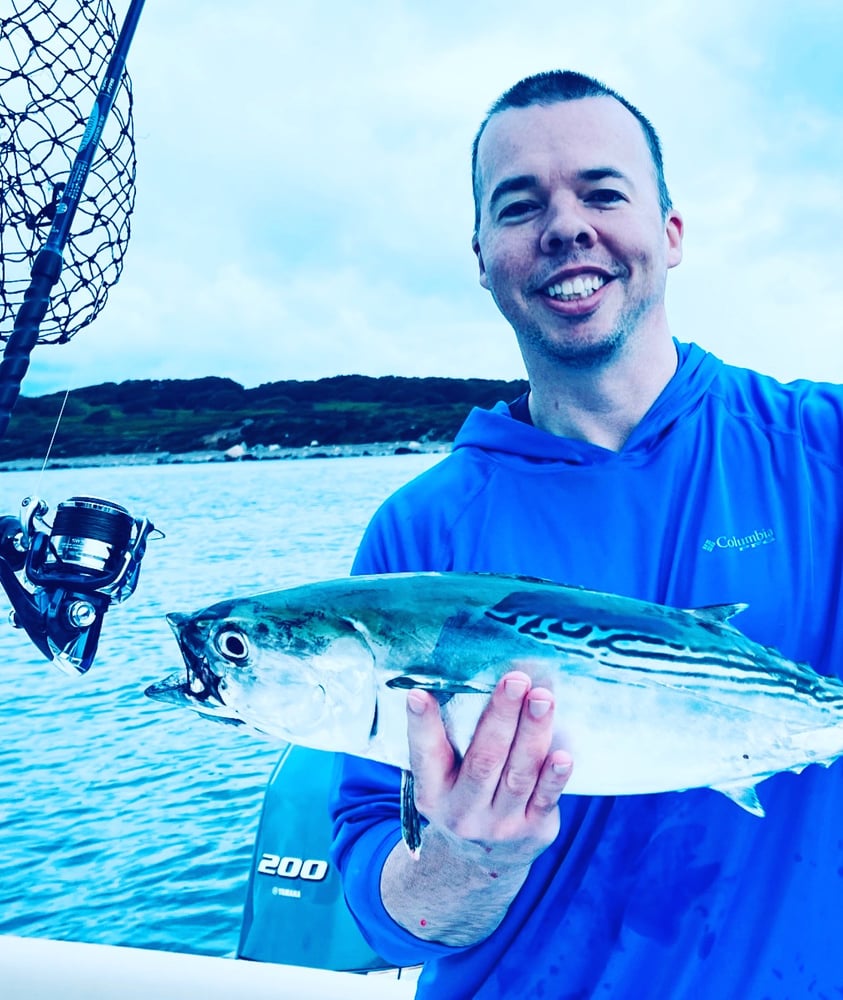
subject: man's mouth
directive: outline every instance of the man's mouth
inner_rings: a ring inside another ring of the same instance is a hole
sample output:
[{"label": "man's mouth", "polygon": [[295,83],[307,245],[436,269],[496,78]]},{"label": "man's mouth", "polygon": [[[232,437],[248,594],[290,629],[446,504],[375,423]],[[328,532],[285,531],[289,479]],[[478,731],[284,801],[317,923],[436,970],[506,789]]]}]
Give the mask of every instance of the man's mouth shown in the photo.
[{"label": "man's mouth", "polygon": [[606,278],[602,275],[593,272],[592,274],[580,274],[550,285],[545,289],[545,293],[553,299],[561,301],[572,301],[585,299],[596,293],[606,282]]}]

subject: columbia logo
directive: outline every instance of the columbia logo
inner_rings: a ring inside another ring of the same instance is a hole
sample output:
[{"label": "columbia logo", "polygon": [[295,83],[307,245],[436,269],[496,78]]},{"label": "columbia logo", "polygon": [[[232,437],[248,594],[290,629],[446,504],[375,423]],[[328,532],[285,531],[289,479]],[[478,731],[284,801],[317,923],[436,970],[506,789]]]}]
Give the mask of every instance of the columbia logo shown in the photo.
[{"label": "columbia logo", "polygon": [[746,536],[734,536],[721,535],[714,539],[708,539],[701,545],[704,552],[713,552],[719,549],[742,551],[759,547],[776,541],[775,533],[772,528],[757,530]]}]

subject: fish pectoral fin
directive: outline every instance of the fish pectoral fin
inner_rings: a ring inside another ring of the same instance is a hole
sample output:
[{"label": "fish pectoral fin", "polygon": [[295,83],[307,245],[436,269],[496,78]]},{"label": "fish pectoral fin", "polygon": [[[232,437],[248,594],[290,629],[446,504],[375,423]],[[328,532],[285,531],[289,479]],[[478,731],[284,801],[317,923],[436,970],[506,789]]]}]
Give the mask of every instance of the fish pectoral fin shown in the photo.
[{"label": "fish pectoral fin", "polygon": [[405,769],[401,773],[400,812],[402,838],[408,850],[413,857],[417,858],[420,852],[422,823],[420,815],[415,804],[414,793],[414,779],[412,773]]},{"label": "fish pectoral fin", "polygon": [[754,784],[734,783],[711,786],[713,790],[717,791],[727,796],[744,809],[754,815],[761,817],[765,817],[765,811],[758,798]]},{"label": "fish pectoral fin", "polygon": [[440,675],[420,671],[412,673],[404,674],[391,678],[385,682],[387,687],[395,689],[420,689],[428,691],[437,696],[443,695],[447,698],[459,694],[491,694],[493,690],[491,686],[445,678]]},{"label": "fish pectoral fin", "polygon": [[744,603],[734,603],[732,604],[713,605],[694,608],[686,609],[687,613],[691,614],[704,621],[723,624],[727,622],[733,617],[747,609],[749,605]]}]

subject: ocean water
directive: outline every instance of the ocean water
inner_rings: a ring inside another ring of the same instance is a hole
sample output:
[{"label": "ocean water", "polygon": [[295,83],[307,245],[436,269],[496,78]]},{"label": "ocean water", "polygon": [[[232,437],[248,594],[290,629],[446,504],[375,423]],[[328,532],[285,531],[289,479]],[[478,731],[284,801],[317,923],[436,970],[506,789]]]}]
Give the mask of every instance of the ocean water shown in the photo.
[{"label": "ocean water", "polygon": [[277,746],[252,735],[144,697],[144,687],[181,667],[181,656],[163,615],[170,610],[191,611],[218,600],[347,574],[363,528],[381,501],[397,487],[441,459],[441,455],[394,456],[251,463],[128,467],[49,471],[40,478],[34,473],[0,472],[0,514],[17,514],[21,498],[35,494],[55,505],[79,493],[119,502],[135,516],[148,516],[167,536],[149,543],[135,595],[106,613],[96,661],[85,677],[67,677],[38,653],[25,634],[0,621],[0,933],[230,956],[236,947],[251,852],[265,785],[280,753]]}]

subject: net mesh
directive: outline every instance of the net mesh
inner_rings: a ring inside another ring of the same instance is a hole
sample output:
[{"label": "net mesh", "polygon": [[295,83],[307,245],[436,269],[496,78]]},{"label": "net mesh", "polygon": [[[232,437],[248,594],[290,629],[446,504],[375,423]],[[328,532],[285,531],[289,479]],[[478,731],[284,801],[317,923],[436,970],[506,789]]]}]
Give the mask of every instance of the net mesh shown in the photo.
[{"label": "net mesh", "polygon": [[[68,177],[119,31],[111,5],[105,0],[4,0],[3,7],[10,3],[13,14],[0,17],[0,321],[0,341],[8,339],[29,282],[33,261],[49,232],[55,208]],[[132,115],[132,92],[128,73],[124,75],[79,201],[72,229],[63,253],[64,265],[39,332],[38,343],[63,343],[94,319],[105,304],[110,287],[119,279],[130,230],[136,168]]]}]

